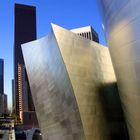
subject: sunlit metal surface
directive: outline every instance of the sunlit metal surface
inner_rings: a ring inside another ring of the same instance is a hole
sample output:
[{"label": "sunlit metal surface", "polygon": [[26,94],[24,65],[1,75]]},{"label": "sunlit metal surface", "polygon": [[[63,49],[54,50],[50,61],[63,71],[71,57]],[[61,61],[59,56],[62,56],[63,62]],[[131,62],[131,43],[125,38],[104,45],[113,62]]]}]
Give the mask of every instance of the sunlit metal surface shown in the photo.
[{"label": "sunlit metal surface", "polygon": [[130,138],[132,140],[140,140],[140,0],[98,0],[103,19],[104,29],[109,47],[114,67],[116,74],[118,84],[122,103],[124,111],[126,117],[127,125],[129,130]]},{"label": "sunlit metal surface", "polygon": [[117,105],[116,101],[117,95],[116,81],[113,68],[108,49],[107,47],[104,47],[97,43],[84,38],[75,34],[56,25],[52,24],[53,31],[47,36],[41,39],[22,45],[23,54],[33,98],[43,138],[43,140],[95,140],[112,140],[112,135],[115,133],[117,135],[121,128],[124,128],[124,122],[119,120],[123,118],[122,116],[121,107]]}]

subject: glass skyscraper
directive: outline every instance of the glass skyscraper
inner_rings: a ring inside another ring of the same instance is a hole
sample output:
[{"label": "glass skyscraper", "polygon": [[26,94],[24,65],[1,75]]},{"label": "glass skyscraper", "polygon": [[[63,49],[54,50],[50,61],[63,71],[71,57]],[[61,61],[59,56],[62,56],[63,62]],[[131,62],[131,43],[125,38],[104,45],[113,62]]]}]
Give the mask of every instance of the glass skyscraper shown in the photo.
[{"label": "glass skyscraper", "polygon": [[2,59],[0,59],[0,94],[4,94],[4,60]]},{"label": "glass skyscraper", "polygon": [[0,59],[0,115],[7,113],[7,96],[8,95],[4,94],[4,60],[2,59]]}]

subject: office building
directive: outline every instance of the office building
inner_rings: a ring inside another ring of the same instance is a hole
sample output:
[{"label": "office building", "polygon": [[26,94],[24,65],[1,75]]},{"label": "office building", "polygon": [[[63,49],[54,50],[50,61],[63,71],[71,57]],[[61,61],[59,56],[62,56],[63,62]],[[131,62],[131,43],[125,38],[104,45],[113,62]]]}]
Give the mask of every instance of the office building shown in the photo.
[{"label": "office building", "polygon": [[99,43],[99,39],[98,35],[94,29],[93,30],[92,26],[87,26],[85,27],[73,29],[71,31],[81,36],[96,42]]},{"label": "office building", "polygon": [[4,110],[4,114],[7,114],[8,112],[8,108],[7,95],[5,94],[3,94],[3,102]]},{"label": "office building", "polygon": [[0,116],[3,116],[4,112],[4,94],[0,94]]},{"label": "office building", "polygon": [[0,59],[0,94],[4,94],[4,60],[2,59]]},{"label": "office building", "polygon": [[0,59],[0,115],[8,113],[7,112],[7,96],[8,95],[4,94],[4,60],[2,59]]},{"label": "office building", "polygon": [[72,32],[62,28],[56,25],[52,24],[52,32],[45,37],[38,40],[23,44],[22,49],[25,63],[33,98],[35,105],[38,119],[42,135],[44,140],[50,140],[54,139],[60,140],[64,139],[65,140],[94,140],[126,140],[127,133],[127,129],[125,124],[121,105],[118,94],[116,80],[108,48],[88,39],[86,39]]},{"label": "office building", "polygon": [[30,88],[28,81],[28,79],[22,53],[21,48],[21,44],[31,41],[36,39],[36,9],[34,6],[30,6],[19,4],[15,4],[15,22],[14,27],[15,25],[14,38],[14,91],[15,97],[14,95],[15,101],[15,110],[21,122],[23,120],[23,116],[20,114],[23,114],[24,110],[26,112],[35,111],[32,99]]},{"label": "office building", "polygon": [[12,112],[15,113],[15,90],[14,87],[15,89],[14,83],[14,79],[12,79]]},{"label": "office building", "polygon": [[140,50],[140,26],[139,28],[140,22],[140,1],[138,0],[122,0],[124,1],[118,0],[113,1],[107,0],[98,0],[103,20],[104,31],[105,33],[112,59],[113,65],[115,70],[120,93],[121,100],[123,107],[129,132],[130,138],[130,140],[140,140],[140,85]]}]

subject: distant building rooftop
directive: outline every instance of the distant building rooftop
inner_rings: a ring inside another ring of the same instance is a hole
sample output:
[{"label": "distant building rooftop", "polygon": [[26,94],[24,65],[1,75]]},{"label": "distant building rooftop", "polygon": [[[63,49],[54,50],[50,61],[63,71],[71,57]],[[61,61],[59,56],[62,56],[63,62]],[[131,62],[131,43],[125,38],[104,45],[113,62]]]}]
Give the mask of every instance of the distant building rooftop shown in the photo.
[{"label": "distant building rooftop", "polygon": [[92,26],[86,26],[84,27],[73,29],[71,31],[79,35],[91,40],[99,43],[99,40],[98,35],[94,29],[93,30]]},{"label": "distant building rooftop", "polygon": [[25,11],[25,9],[29,9],[32,10],[30,9],[34,10],[37,8],[34,6],[27,5],[21,4],[17,4],[16,2],[15,7],[18,8],[22,9],[22,7]]}]

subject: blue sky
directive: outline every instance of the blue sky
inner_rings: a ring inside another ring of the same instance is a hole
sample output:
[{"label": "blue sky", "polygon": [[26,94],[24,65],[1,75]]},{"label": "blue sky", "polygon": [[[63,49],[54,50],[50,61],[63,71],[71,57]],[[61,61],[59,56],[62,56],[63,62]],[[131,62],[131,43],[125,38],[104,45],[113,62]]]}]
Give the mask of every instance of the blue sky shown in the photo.
[{"label": "blue sky", "polygon": [[91,25],[96,31],[99,35],[100,41],[100,43],[106,45],[106,43],[103,32],[102,28],[102,24],[98,9],[96,2],[96,0],[0,0],[0,58],[3,58],[5,63],[5,79],[4,84],[5,92],[8,96],[8,106],[12,106],[12,94],[11,81],[13,78],[13,55],[14,33],[14,4],[17,3],[31,5],[36,6],[37,10],[37,38],[40,38],[46,35],[51,29],[50,24],[51,22],[59,25],[65,28],[69,29]]}]

